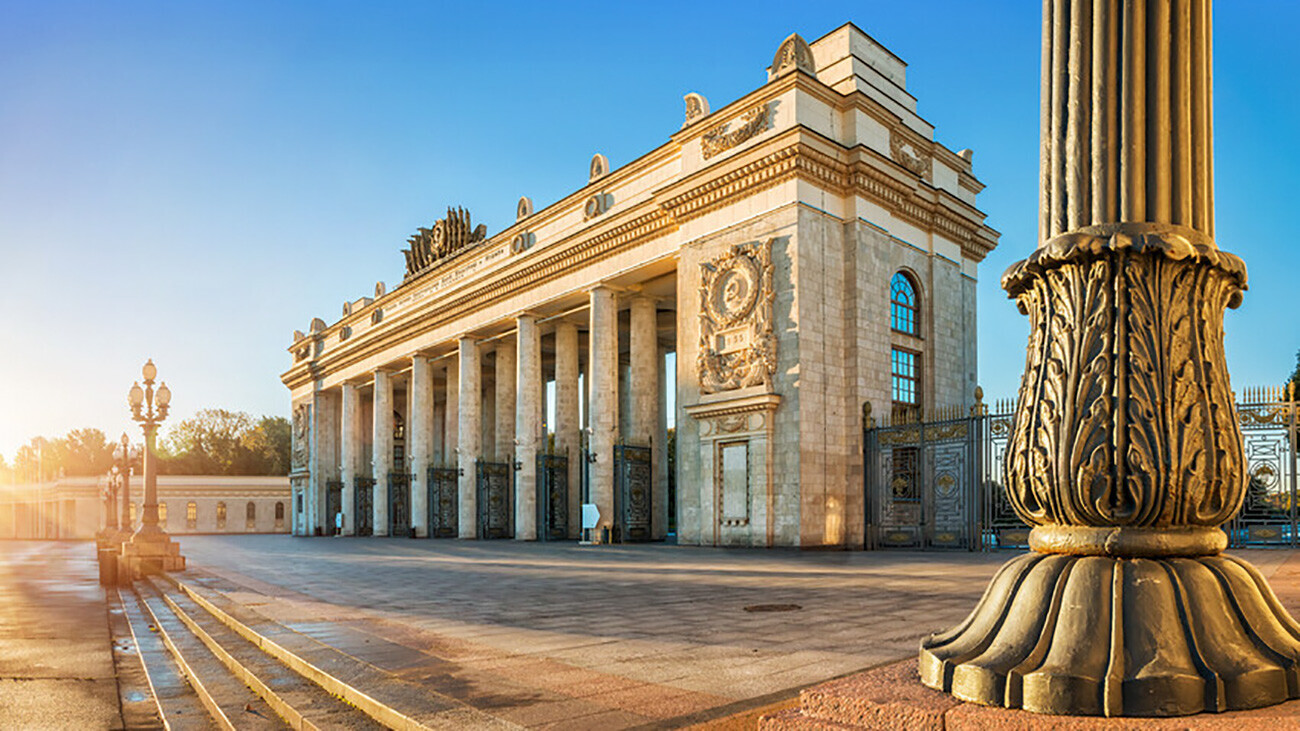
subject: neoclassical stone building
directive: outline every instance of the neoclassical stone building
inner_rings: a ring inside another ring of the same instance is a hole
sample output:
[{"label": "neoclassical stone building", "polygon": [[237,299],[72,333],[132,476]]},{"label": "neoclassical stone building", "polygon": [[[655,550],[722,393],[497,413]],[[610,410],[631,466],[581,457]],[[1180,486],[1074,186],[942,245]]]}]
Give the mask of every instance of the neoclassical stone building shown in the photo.
[{"label": "neoclassical stone building", "polygon": [[345,534],[558,540],[578,538],[582,503],[600,511],[594,540],[655,540],[672,530],[681,544],[862,547],[864,538],[861,411],[971,403],[976,385],[976,284],[978,264],[998,242],[975,203],[982,186],[972,173],[972,153],[939,145],[905,86],[905,63],[850,23],[809,44],[795,34],[781,43],[761,87],[715,111],[701,94],[687,95],[684,124],[665,144],[616,170],[596,154],[583,187],[541,210],[521,197],[514,225],[492,235],[458,208],[410,237],[401,284],[346,302],[333,324],[318,318],[290,346],[294,364],[282,377],[292,396],[295,448],[293,528],[296,534],[329,534],[340,517]]}]

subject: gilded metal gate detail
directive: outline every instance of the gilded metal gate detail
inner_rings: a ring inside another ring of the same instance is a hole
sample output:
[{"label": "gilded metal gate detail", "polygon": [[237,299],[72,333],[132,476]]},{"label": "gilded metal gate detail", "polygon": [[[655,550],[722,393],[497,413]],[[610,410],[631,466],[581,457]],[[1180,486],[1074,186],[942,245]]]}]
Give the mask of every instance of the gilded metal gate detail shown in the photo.
[{"label": "gilded metal gate detail", "polygon": [[335,517],[342,509],[342,494],[343,482],[335,480],[326,482],[326,513],[323,519],[324,525],[324,534],[334,536],[337,532]]},{"label": "gilded metal gate detail", "polygon": [[428,472],[428,498],[427,503],[429,514],[428,518],[429,536],[435,538],[455,538],[458,534],[458,468],[429,467]]},{"label": "gilded metal gate detail", "polygon": [[615,450],[615,473],[616,477],[614,510],[616,517],[614,541],[639,542],[652,540],[651,518],[652,462],[650,447],[616,445]]},{"label": "gilded metal gate detail", "polygon": [[413,475],[405,473],[390,472],[388,476],[388,515],[389,519],[388,534],[392,536],[409,536],[412,525],[411,514],[411,486]]},{"label": "gilded metal gate detail", "polygon": [[[978,401],[965,417],[906,422],[877,426],[869,416],[864,431],[865,495],[868,548],[963,548],[970,549],[1027,548],[1029,529],[1011,508],[1004,486],[1004,458],[1011,430],[1014,402],[1006,400],[990,406]],[[1282,388],[1251,388],[1236,406],[1243,434],[1247,487],[1242,511],[1225,527],[1231,546],[1300,546],[1300,401]],[[941,416],[954,417],[953,410]]]},{"label": "gilded metal gate detail", "polygon": [[369,536],[373,534],[373,491],[375,479],[367,477],[355,477],[353,518],[354,522],[354,534],[358,536]]},{"label": "gilded metal gate detail", "polygon": [[978,444],[981,420],[973,417],[933,422],[915,422],[868,430],[866,434],[866,466],[869,539],[875,547],[938,548],[975,548],[979,542],[977,527],[979,504],[975,491],[976,477],[980,472]]},{"label": "gilded metal gate detail", "polygon": [[538,539],[547,541],[568,539],[569,512],[568,459],[565,455],[537,454],[538,493],[537,501],[538,517]]},{"label": "gilded metal gate detail", "polygon": [[482,539],[513,538],[509,492],[511,469],[510,463],[488,462],[480,459],[476,462],[477,476],[477,508],[479,528],[478,536]]},{"label": "gilded metal gate detail", "polygon": [[1247,484],[1242,511],[1227,527],[1231,544],[1235,546],[1297,546],[1297,454],[1297,404],[1294,392],[1284,392],[1281,388],[1247,389],[1245,401],[1237,406],[1242,429],[1247,470]]}]

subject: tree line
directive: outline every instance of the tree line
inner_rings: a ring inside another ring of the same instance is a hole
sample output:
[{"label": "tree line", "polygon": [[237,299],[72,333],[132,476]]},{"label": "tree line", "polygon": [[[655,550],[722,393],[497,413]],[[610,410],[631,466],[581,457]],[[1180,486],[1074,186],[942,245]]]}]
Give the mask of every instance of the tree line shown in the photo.
[{"label": "tree line", "polygon": [[[289,420],[278,416],[255,417],[247,413],[222,409],[203,409],[190,418],[174,423],[156,443],[160,474],[189,475],[287,475],[290,467],[291,431]],[[37,437],[18,449],[10,463],[0,454],[0,483],[12,484],[54,479],[61,476],[99,476],[107,473],[113,464],[113,451],[119,440],[108,438],[102,430],[92,427],[71,430],[66,436],[53,438]],[[132,444],[142,443],[143,435],[133,434]]]}]

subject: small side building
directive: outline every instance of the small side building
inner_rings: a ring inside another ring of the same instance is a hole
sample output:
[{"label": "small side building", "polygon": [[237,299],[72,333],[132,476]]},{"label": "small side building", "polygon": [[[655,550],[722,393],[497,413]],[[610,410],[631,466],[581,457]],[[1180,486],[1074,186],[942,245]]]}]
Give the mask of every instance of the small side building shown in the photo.
[{"label": "small side building", "polygon": [[[170,534],[287,533],[290,529],[290,493],[288,476],[159,476],[158,481],[160,525]],[[107,480],[102,477],[69,477],[41,483],[0,486],[0,539],[92,539],[106,523]],[[139,527],[142,513],[143,479],[138,476],[132,480],[128,509],[133,529]]]}]

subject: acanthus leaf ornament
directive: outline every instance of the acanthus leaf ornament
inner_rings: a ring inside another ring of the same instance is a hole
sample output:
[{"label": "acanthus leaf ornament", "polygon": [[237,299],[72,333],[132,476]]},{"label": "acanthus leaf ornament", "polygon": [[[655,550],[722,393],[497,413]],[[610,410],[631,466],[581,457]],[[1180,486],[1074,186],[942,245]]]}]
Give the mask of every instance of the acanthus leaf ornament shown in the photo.
[{"label": "acanthus leaf ornament", "polygon": [[776,369],[776,340],[771,319],[775,295],[773,283],[774,269],[771,258],[772,240],[738,245],[710,261],[701,264],[700,313],[700,348],[697,362],[701,392],[709,393],[761,385],[771,388],[771,379]]}]

